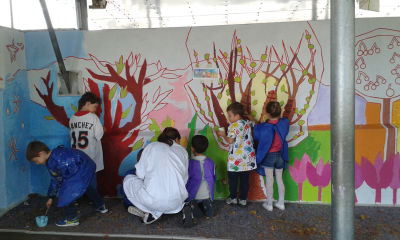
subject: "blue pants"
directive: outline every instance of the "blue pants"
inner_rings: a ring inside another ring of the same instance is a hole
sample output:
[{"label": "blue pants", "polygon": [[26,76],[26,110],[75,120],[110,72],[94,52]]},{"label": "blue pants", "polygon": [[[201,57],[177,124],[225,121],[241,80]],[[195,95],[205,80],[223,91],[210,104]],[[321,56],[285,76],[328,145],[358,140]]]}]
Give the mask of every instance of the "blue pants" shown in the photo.
[{"label": "blue pants", "polygon": [[239,199],[242,200],[246,200],[249,189],[249,177],[250,171],[236,172],[234,172],[228,171],[228,179],[230,194],[230,198],[232,199],[236,199],[237,197],[237,192],[238,180],[240,180],[239,188],[240,194]]},{"label": "blue pants", "polygon": [[[85,193],[86,196],[93,202],[96,209],[100,207],[104,204],[103,200],[99,194],[97,190],[97,185],[96,180],[97,182],[96,174],[94,174],[88,187]],[[76,218],[77,218],[77,209],[74,201],[64,208],[65,212],[65,216],[67,220],[72,220]]]}]

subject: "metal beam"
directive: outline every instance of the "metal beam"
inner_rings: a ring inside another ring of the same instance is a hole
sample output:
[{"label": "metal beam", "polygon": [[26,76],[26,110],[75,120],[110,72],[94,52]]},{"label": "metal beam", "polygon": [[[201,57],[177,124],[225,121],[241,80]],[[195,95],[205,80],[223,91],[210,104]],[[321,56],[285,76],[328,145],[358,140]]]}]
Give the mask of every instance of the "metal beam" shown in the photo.
[{"label": "metal beam", "polygon": [[81,30],[88,30],[88,17],[87,4],[87,0],[75,0],[76,13],[78,25],[78,28]]},{"label": "metal beam", "polygon": [[45,0],[39,0],[41,4],[46,23],[47,25],[50,38],[53,48],[58,64],[62,76],[63,82],[61,79],[61,84],[60,88],[65,90],[66,88],[67,92],[71,92],[71,88],[69,82],[69,75],[67,71],[66,70],[63,58],[60,50],[55,32],[52,25],[51,21],[46,4]]},{"label": "metal beam", "polygon": [[354,210],[355,194],[354,190],[355,136],[355,97],[354,64],[354,44],[355,28],[354,19],[355,11],[354,0],[335,0],[331,2],[331,98],[331,153],[332,175],[332,239],[339,240],[345,239],[348,240],[354,239]]}]

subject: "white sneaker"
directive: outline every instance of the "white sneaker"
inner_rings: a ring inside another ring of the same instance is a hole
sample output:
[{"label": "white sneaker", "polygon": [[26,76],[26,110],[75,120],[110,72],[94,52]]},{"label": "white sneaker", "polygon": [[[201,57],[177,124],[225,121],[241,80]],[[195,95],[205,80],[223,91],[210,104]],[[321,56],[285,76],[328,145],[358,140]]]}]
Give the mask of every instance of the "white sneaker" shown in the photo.
[{"label": "white sneaker", "polygon": [[273,208],[272,204],[269,204],[266,202],[265,201],[262,205],[266,210],[271,212],[272,210],[273,212]]},{"label": "white sneaker", "polygon": [[247,201],[245,200],[239,200],[239,205],[243,207],[245,207],[247,205]]},{"label": "white sneaker", "polygon": [[132,214],[141,218],[144,218],[145,214],[144,212],[134,206],[130,206],[128,207],[128,211],[131,215]]},{"label": "white sneaker", "polygon": [[233,204],[237,204],[237,202],[238,204],[237,199],[234,199],[228,198],[227,197],[226,202],[228,205]]},{"label": "white sneaker", "polygon": [[284,209],[285,211],[285,207],[284,203],[281,203],[277,202],[279,203],[274,203],[274,206],[279,209],[283,211]]}]

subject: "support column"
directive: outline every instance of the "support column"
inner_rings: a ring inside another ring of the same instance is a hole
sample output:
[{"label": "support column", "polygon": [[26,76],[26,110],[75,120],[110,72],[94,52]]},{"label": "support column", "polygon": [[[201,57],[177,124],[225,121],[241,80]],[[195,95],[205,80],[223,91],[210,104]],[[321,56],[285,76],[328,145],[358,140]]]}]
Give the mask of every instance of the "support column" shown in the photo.
[{"label": "support column", "polygon": [[335,0],[331,2],[331,111],[331,153],[332,175],[332,239],[336,240],[343,239],[349,240],[354,239],[354,210],[355,194],[354,190],[355,172],[354,166],[355,160],[355,92],[354,69],[354,43],[355,29],[354,25],[355,11],[355,0]]}]

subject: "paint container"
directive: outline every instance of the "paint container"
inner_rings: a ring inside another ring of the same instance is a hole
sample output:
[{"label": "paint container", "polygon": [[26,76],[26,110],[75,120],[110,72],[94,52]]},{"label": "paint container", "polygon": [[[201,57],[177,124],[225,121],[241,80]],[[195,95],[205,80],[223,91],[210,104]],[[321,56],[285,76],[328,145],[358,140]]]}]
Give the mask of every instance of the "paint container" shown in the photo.
[{"label": "paint container", "polygon": [[45,227],[47,225],[48,221],[48,217],[46,216],[37,216],[36,219],[36,223],[38,227]]},{"label": "paint container", "polygon": [[223,127],[221,127],[220,126],[219,131],[224,132],[225,132],[225,128]]}]

